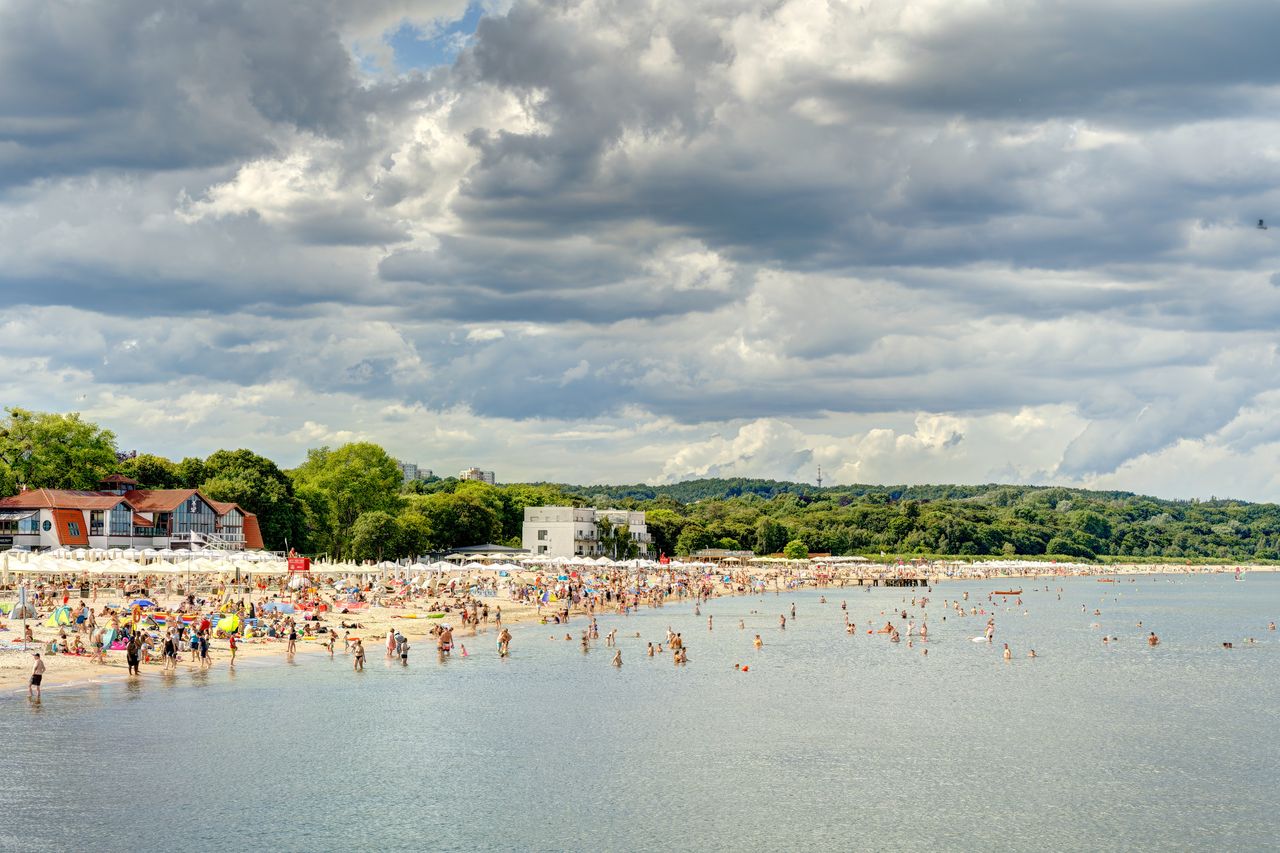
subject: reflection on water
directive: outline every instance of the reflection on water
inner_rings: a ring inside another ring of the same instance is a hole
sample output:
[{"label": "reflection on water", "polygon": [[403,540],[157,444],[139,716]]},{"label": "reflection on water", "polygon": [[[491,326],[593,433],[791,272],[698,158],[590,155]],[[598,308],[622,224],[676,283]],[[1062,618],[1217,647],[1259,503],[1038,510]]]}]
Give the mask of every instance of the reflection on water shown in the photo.
[{"label": "reflection on water", "polygon": [[[494,655],[495,632],[464,638],[472,654],[442,659],[421,640],[406,665],[371,654],[365,673],[352,672],[350,656],[311,654],[141,679],[46,694],[43,705],[0,701],[0,740],[6,744],[5,817],[26,832],[21,849],[200,849],[232,843],[287,849],[651,850],[834,849],[1269,849],[1280,829],[1272,801],[1280,783],[1280,740],[1276,736],[1280,643],[1265,623],[1280,616],[1280,577],[1255,575],[1238,585],[1228,577],[1171,577],[1101,585],[1090,579],[1025,585],[1022,606],[987,603],[987,584],[949,584],[935,588],[928,611],[929,643],[897,644],[864,632],[891,618],[920,591],[850,589],[716,600],[696,615],[687,603],[600,622],[602,636],[616,626],[625,666],[613,668],[603,638],[585,655],[578,648],[583,619],[569,626],[514,626],[511,658]],[[940,605],[968,589],[971,605],[994,611],[997,641],[976,643],[990,614],[958,616]],[[691,663],[672,667],[670,651],[647,658],[646,643],[664,641],[668,625],[684,635]],[[859,630],[845,633],[841,600]],[[1163,639],[1154,649],[1144,642],[1150,629]],[[1006,641],[1015,657],[1000,659]]]}]

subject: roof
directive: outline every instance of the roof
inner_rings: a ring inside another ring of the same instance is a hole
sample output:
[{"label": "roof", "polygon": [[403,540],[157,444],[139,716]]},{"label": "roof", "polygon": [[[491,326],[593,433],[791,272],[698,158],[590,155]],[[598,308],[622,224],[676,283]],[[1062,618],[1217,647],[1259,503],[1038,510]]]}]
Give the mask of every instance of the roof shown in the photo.
[{"label": "roof", "polygon": [[245,547],[254,550],[261,550],[265,547],[256,515],[245,512],[245,516],[243,528],[245,540]]},{"label": "roof", "polygon": [[77,490],[42,489],[29,490],[12,496],[0,499],[0,508],[19,509],[59,508],[68,509],[110,509],[119,504],[122,499],[119,495]]},{"label": "roof", "polygon": [[157,489],[153,490],[133,490],[125,493],[124,498],[136,509],[142,511],[172,511],[192,496],[198,494],[198,489]]},{"label": "roof", "polygon": [[105,477],[100,481],[103,483],[120,483],[137,485],[139,481],[121,474],[115,473]]},{"label": "roof", "polygon": [[71,509],[54,509],[53,513],[54,517],[56,534],[60,544],[64,546],[89,546],[87,525],[82,511]]},{"label": "roof", "polygon": [[513,554],[522,553],[530,553],[527,549],[508,547],[494,544],[483,544],[470,546],[460,547],[452,549],[452,553],[468,554],[473,553],[509,553]]}]

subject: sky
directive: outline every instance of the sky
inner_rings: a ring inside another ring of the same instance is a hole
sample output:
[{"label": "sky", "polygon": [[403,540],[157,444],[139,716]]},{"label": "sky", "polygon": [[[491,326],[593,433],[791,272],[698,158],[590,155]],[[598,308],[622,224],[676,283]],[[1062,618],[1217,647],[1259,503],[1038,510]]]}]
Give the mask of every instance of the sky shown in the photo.
[{"label": "sky", "polygon": [[78,411],[117,432],[121,447],[179,457],[246,445],[291,467],[312,447],[367,439],[443,475],[476,464],[506,481],[667,482],[702,476],[751,476],[842,483],[1049,483],[1123,489],[1166,496],[1280,500],[1280,5],[1268,0],[1025,0],[515,0],[0,0],[0,403],[50,411]]}]

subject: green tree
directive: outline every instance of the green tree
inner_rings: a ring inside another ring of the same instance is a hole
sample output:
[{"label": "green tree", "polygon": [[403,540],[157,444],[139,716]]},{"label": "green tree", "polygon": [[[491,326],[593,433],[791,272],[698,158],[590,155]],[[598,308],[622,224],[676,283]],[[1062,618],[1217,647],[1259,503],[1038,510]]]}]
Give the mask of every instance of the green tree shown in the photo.
[{"label": "green tree", "polygon": [[11,471],[15,483],[35,488],[72,489],[95,489],[103,477],[112,472],[117,465],[115,438],[113,433],[81,418],[77,412],[66,415],[37,412],[15,407],[4,409],[7,415],[0,423],[0,461]]},{"label": "green tree", "polygon": [[390,515],[398,514],[401,504],[399,492],[403,479],[395,460],[380,447],[371,443],[361,442],[348,444],[333,450],[326,447],[309,450],[306,461],[290,473],[296,490],[304,487],[317,490],[326,496],[330,509],[327,520],[329,528],[324,535],[333,554],[349,554],[355,520],[365,512],[382,511]]},{"label": "green tree", "polygon": [[772,518],[763,517],[756,523],[754,547],[755,553],[762,555],[774,554],[780,552],[788,540],[789,532],[785,526]]},{"label": "green tree", "polygon": [[363,513],[358,517],[352,527],[352,539],[351,546],[353,558],[358,561],[368,560],[383,561],[384,555],[392,557],[401,539],[401,527],[396,518],[381,509]]},{"label": "green tree", "polygon": [[804,541],[797,539],[787,542],[782,551],[784,557],[788,559],[798,560],[807,559],[809,551]]},{"label": "green tree", "polygon": [[421,515],[426,521],[432,547],[439,550],[489,543],[500,537],[501,529],[498,514],[480,492],[472,489],[462,493],[438,493],[422,496],[410,496],[409,507]]},{"label": "green tree", "polygon": [[398,517],[400,528],[400,542],[398,550],[398,555],[412,557],[421,555],[433,549],[433,533],[429,520],[419,511],[410,505]]},{"label": "green tree", "polygon": [[137,480],[141,488],[160,489],[178,488],[183,485],[176,465],[170,459],[152,454],[144,453],[120,461],[116,467],[116,471]]},{"label": "green tree", "polygon": [[257,516],[265,545],[269,550],[285,550],[286,546],[309,551],[312,544],[306,541],[307,523],[306,513],[302,502],[295,493],[293,481],[272,461],[247,449],[216,451],[203,462],[202,469],[206,479],[200,485],[201,491],[212,499],[235,503]]},{"label": "green tree", "polygon": [[184,457],[175,467],[180,486],[186,488],[198,488],[207,478],[203,459],[196,457]]},{"label": "green tree", "polygon": [[681,531],[676,543],[676,550],[677,554],[685,556],[691,555],[703,549],[711,547],[714,539],[702,524],[697,522],[690,522],[685,525]]}]

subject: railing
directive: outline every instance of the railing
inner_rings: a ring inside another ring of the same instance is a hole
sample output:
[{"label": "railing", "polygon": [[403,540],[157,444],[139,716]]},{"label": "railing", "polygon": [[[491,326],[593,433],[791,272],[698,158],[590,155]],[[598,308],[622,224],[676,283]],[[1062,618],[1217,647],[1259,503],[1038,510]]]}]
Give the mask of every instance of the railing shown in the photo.
[{"label": "railing", "polygon": [[183,543],[193,550],[197,548],[219,551],[239,551],[244,549],[244,543],[235,541],[217,534],[191,531],[184,534],[177,534],[171,539],[174,544]]}]

